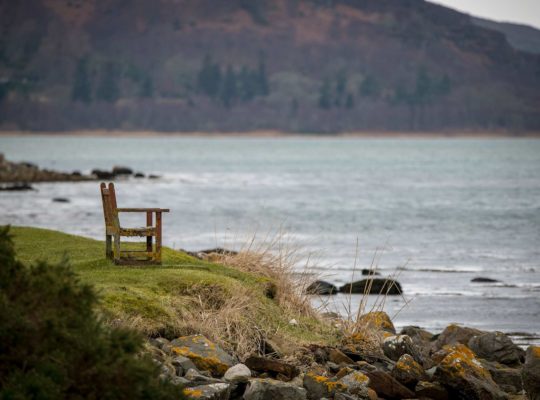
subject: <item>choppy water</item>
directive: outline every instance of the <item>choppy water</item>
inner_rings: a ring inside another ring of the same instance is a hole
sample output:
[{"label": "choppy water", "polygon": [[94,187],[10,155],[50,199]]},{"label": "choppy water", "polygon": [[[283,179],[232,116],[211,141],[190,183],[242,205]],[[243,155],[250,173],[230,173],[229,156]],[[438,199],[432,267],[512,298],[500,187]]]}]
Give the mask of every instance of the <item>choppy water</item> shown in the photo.
[{"label": "choppy water", "polygon": [[[197,249],[219,245],[236,246],[257,231],[260,237],[267,231],[282,229],[292,234],[300,245],[319,254],[317,266],[329,281],[340,285],[351,279],[358,242],[358,268],[368,267],[376,249],[385,247],[378,267],[383,274],[392,274],[400,266],[399,279],[411,303],[396,316],[396,325],[415,324],[438,331],[452,321],[487,329],[540,334],[540,139],[442,139],[186,138],[100,138],[43,136],[39,137],[0,137],[0,150],[10,160],[27,160],[49,169],[90,171],[93,167],[110,168],[116,164],[164,176],[159,180],[129,180],[117,182],[117,194],[121,206],[169,206],[173,211],[165,217],[165,244],[178,248]],[[98,238],[103,236],[102,212],[97,183],[39,184],[37,192],[15,193],[0,192],[0,224],[41,226]],[[501,284],[474,284],[469,281],[478,275],[501,280]],[[388,299],[387,308],[391,314],[403,307],[403,299]],[[51,198],[69,197],[70,204],[52,203]],[[339,308],[344,299],[338,298],[334,307]],[[353,307],[360,301],[353,296]]]}]

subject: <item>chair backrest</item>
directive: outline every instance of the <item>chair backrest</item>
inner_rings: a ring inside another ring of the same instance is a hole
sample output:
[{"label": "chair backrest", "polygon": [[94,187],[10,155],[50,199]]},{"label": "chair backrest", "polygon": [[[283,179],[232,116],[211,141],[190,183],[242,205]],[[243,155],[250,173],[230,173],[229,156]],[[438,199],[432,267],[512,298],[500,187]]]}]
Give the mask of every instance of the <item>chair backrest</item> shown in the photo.
[{"label": "chair backrest", "polygon": [[116,198],[115,191],[113,183],[109,183],[108,188],[105,183],[101,183],[100,188],[101,192],[104,215],[106,229],[111,229],[115,230],[119,229],[119,222],[117,208]]}]

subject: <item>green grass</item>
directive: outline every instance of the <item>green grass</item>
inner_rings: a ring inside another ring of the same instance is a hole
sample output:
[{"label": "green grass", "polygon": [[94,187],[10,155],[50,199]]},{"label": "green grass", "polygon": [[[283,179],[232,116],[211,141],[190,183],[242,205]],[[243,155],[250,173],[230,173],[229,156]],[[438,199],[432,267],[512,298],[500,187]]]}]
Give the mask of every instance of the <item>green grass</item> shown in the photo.
[{"label": "green grass", "polygon": [[[41,261],[56,263],[66,258],[82,282],[94,286],[100,297],[100,311],[108,322],[132,327],[147,335],[172,336],[191,333],[202,333],[234,350],[249,349],[254,346],[260,332],[298,345],[310,342],[331,343],[337,340],[336,332],[332,328],[313,317],[295,314],[282,308],[276,301],[265,297],[265,290],[269,283],[267,278],[244,272],[220,264],[201,261],[182,252],[163,248],[163,266],[116,266],[104,256],[105,246],[103,242],[50,230],[25,227],[12,227],[17,257],[25,264]],[[300,323],[297,327],[288,323],[293,317]]]}]

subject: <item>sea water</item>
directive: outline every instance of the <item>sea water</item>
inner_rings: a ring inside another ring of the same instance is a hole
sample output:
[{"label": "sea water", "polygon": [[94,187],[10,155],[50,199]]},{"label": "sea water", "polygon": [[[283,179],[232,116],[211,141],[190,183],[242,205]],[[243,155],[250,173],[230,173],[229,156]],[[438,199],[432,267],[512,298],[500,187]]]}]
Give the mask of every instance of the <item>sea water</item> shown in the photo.
[{"label": "sea water", "polygon": [[[0,150],[8,160],[33,162],[44,168],[87,173],[94,168],[109,169],[116,165],[124,165],[147,174],[160,175],[160,179],[128,179],[116,181],[118,202],[123,207],[167,207],[172,211],[164,216],[164,245],[191,250],[220,246],[239,248],[255,237],[258,242],[286,234],[287,246],[292,242],[306,253],[311,252],[310,271],[339,286],[354,279],[361,279],[360,269],[375,265],[381,276],[396,276],[403,288],[404,297],[387,297],[384,306],[398,326],[413,324],[437,331],[454,322],[485,329],[540,335],[540,139],[336,138],[154,137],[39,136],[0,136]],[[26,225],[50,228],[102,239],[104,234],[101,200],[97,182],[36,184],[37,192],[0,192],[0,224]],[[314,299],[314,303],[342,313],[356,310],[362,297],[339,295],[329,301]],[[480,276],[499,280],[495,283],[472,284],[471,279]],[[67,197],[70,203],[53,203],[53,197]],[[142,224],[131,216],[124,224]]]}]

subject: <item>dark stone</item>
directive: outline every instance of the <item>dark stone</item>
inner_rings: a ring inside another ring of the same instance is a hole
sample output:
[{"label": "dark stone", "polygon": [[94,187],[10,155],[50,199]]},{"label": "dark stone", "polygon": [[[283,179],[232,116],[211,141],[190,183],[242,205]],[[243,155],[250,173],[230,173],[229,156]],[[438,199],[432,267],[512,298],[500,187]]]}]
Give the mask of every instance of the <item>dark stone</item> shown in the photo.
[{"label": "dark stone", "polygon": [[105,180],[109,179],[113,179],[115,178],[115,174],[109,171],[97,169],[95,169],[91,171],[91,174],[96,176],[99,179],[105,179]]},{"label": "dark stone", "polygon": [[439,335],[433,346],[435,351],[441,350],[443,346],[447,345],[451,345],[459,343],[467,345],[469,341],[473,336],[477,336],[486,333],[486,332],[477,329],[459,326],[455,324],[451,324]]},{"label": "dark stone", "polygon": [[68,203],[71,201],[68,198],[58,197],[52,199],[53,202],[64,203]]},{"label": "dark stone", "polygon": [[484,334],[472,337],[468,343],[468,347],[475,352],[478,357],[491,361],[495,361],[507,365],[514,365],[518,364],[524,360],[525,351],[513,343],[511,339],[508,336],[501,332],[490,332]]},{"label": "dark stone", "polygon": [[239,253],[236,251],[230,250],[218,247],[218,248],[207,249],[205,250],[201,250],[197,253],[207,254],[211,254],[230,255],[236,255]]},{"label": "dark stone", "polygon": [[334,348],[331,348],[327,349],[328,360],[336,364],[354,364],[353,360],[338,349]]},{"label": "dark stone", "polygon": [[18,183],[14,184],[5,186],[0,186],[0,191],[28,191],[35,190],[30,184],[26,183]]},{"label": "dark stone", "polygon": [[515,394],[520,392],[523,388],[520,368],[511,368],[506,365],[501,364],[497,362],[490,361],[484,360],[479,360],[482,364],[490,373],[493,379],[499,386],[502,390],[506,392]]},{"label": "dark stone", "polygon": [[443,386],[436,382],[419,381],[415,388],[416,398],[425,398],[435,400],[449,400],[449,396],[447,390]]},{"label": "dark stone", "polygon": [[112,173],[115,175],[131,175],[133,174],[133,170],[131,168],[123,166],[114,166],[112,170]]},{"label": "dark stone", "polygon": [[372,372],[366,372],[366,374],[370,380],[368,386],[376,392],[378,396],[390,400],[395,399],[414,398],[416,394],[400,383],[389,374],[383,371],[374,371]]},{"label": "dark stone", "polygon": [[151,174],[147,177],[150,179],[158,179],[161,177],[158,175]]},{"label": "dark stone", "polygon": [[276,374],[280,374],[290,379],[291,379],[298,375],[299,371],[294,365],[289,364],[282,361],[256,356],[251,356],[245,361],[245,365],[252,370],[259,372],[270,372]]},{"label": "dark stone", "polygon": [[472,279],[471,278],[471,282],[476,283],[497,283],[501,281],[484,277],[476,277]]},{"label": "dark stone", "polygon": [[530,400],[540,400],[540,346],[529,346],[526,352],[525,363],[522,369],[522,373],[523,387]]},{"label": "dark stone", "polygon": [[73,176],[79,177],[82,176],[81,172],[79,171],[74,171],[70,174]]},{"label": "dark stone", "polygon": [[396,281],[391,279],[375,278],[370,278],[346,284],[338,289],[342,293],[364,294],[369,290],[369,294],[398,295],[402,294],[402,289],[400,284]]},{"label": "dark stone", "polygon": [[362,273],[363,276],[371,276],[380,275],[380,273],[375,271],[371,269],[362,269],[361,273]]},{"label": "dark stone", "polygon": [[333,295],[338,293],[338,288],[334,285],[328,282],[317,280],[309,285],[306,289],[306,294],[317,295]]},{"label": "dark stone", "polygon": [[403,354],[399,359],[392,370],[391,375],[397,380],[404,385],[412,389],[419,381],[428,379],[421,365],[413,359],[413,357],[408,354]]},{"label": "dark stone", "polygon": [[435,335],[419,327],[413,326],[407,326],[401,329],[400,334],[409,336],[412,340],[416,348],[420,354],[422,358],[423,362],[422,364],[425,369],[430,369],[433,365],[430,358],[430,353],[433,342]]},{"label": "dark stone", "polygon": [[146,176],[143,173],[139,172],[138,172],[134,174],[134,177],[137,178],[143,178]]}]

